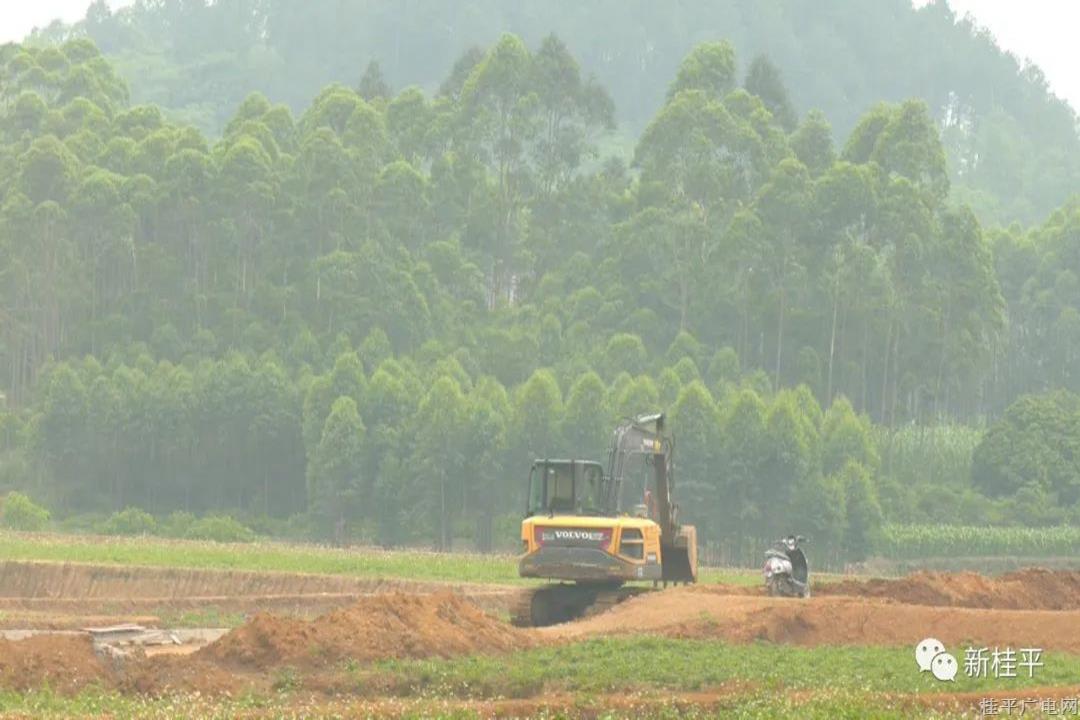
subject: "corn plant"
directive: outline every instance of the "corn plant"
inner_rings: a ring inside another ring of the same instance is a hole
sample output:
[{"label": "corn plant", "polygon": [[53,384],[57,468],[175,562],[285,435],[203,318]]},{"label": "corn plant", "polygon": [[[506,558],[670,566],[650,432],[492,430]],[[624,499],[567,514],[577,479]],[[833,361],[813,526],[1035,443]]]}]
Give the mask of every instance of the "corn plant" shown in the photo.
[{"label": "corn plant", "polygon": [[892,559],[919,559],[950,556],[955,557],[1005,556],[1028,557],[1046,557],[1077,554],[1080,550],[1080,527],[1059,526],[1041,528],[900,524],[885,525],[877,551],[880,555]]},{"label": "corn plant", "polygon": [[938,426],[911,426],[894,429],[876,428],[875,440],[884,473],[906,486],[922,483],[943,484],[954,486],[967,486],[970,481],[973,452],[982,435],[981,429],[957,425],[942,425]]}]

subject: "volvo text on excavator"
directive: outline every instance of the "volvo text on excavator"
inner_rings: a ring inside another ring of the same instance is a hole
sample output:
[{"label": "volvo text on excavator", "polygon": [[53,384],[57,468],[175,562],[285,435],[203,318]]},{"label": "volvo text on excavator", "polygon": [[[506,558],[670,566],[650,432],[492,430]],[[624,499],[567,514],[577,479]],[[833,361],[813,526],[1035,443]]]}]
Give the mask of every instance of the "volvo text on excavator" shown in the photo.
[{"label": "volvo text on excavator", "polygon": [[[665,431],[663,414],[640,415],[619,425],[614,432],[606,469],[596,461],[557,459],[536,459],[529,474],[527,512],[521,528],[523,553],[518,564],[520,576],[556,581],[521,594],[511,611],[513,623],[520,626],[544,626],[595,613],[647,589],[626,583],[651,580],[654,585],[697,581],[696,528],[678,523],[678,506],[672,501],[674,437]],[[642,500],[624,510],[624,492]]]}]

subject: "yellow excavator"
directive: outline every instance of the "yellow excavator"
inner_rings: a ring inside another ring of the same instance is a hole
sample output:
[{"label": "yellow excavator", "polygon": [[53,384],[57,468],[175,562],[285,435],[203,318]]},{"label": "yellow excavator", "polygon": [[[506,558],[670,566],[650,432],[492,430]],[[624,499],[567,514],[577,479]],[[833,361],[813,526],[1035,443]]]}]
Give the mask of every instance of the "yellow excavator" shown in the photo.
[{"label": "yellow excavator", "polygon": [[[521,527],[523,555],[519,559],[519,576],[556,581],[521,593],[511,609],[512,622],[519,626],[546,626],[594,614],[648,588],[630,582],[651,581],[652,585],[697,582],[696,530],[693,526],[678,524],[678,507],[672,500],[674,437],[665,431],[663,413],[636,416],[621,423],[614,432],[606,470],[599,462],[561,459],[534,459],[529,476],[526,516]],[[624,509],[623,492],[631,492],[642,501]]]}]

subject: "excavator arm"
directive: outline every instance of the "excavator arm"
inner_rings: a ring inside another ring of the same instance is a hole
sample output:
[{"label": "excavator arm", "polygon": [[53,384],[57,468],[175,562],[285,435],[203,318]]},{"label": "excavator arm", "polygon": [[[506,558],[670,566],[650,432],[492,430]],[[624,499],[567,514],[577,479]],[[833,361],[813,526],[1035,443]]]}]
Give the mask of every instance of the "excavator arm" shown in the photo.
[{"label": "excavator arm", "polygon": [[645,462],[652,467],[656,522],[660,526],[664,581],[685,582],[696,582],[696,532],[692,526],[681,526],[678,521],[678,506],[671,500],[674,488],[673,469],[674,437],[665,431],[663,413],[649,415],[641,415],[620,424],[615,430],[609,455],[607,492],[611,494],[607,499],[608,506],[621,510],[621,494],[628,466],[636,456],[642,456]]},{"label": "excavator arm", "polygon": [[609,454],[607,491],[611,494],[607,499],[608,506],[620,512],[623,488],[629,467],[638,457],[653,468],[654,486],[657,520],[665,534],[674,528],[674,507],[671,500],[672,462],[674,447],[673,437],[664,433],[664,414],[652,414],[626,420],[615,429]]}]

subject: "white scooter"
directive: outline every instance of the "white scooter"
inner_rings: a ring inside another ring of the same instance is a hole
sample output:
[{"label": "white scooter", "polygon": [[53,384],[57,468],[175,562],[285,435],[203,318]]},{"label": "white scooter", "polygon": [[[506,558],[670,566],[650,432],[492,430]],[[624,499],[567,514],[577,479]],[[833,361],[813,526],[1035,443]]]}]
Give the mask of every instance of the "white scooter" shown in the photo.
[{"label": "white scooter", "polygon": [[810,594],[808,575],[808,562],[799,544],[807,541],[806,537],[790,535],[781,539],[765,552],[766,559],[763,569],[763,575],[769,596],[809,598]]}]

